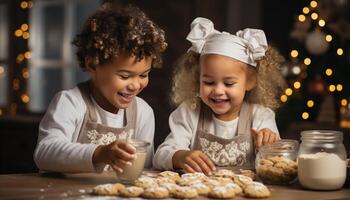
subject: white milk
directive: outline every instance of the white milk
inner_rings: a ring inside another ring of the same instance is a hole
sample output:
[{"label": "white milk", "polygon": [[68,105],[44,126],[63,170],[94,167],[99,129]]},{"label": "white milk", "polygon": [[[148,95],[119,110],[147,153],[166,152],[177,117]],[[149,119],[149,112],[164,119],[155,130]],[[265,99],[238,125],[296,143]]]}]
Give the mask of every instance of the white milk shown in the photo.
[{"label": "white milk", "polygon": [[136,152],[137,158],[133,161],[131,166],[127,166],[124,168],[122,173],[117,173],[117,176],[119,180],[124,181],[132,181],[138,179],[141,174],[144,168],[144,166],[146,158],[146,152]]},{"label": "white milk", "polygon": [[333,190],[341,188],[345,182],[346,178],[346,169],[347,165],[345,160],[342,160],[337,154],[322,152],[314,154],[305,154],[299,155],[298,160],[298,178],[301,185],[305,187],[310,189],[321,190]]}]

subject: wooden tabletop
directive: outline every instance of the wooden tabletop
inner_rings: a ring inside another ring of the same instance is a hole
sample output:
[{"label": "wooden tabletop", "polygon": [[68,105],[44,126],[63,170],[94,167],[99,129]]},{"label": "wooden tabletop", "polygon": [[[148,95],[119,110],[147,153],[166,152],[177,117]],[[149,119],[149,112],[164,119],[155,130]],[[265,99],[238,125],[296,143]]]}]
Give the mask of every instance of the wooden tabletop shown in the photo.
[{"label": "wooden tabletop", "polygon": [[[119,197],[100,197],[89,195],[89,193],[93,187],[99,184],[112,183],[116,182],[115,174],[113,173],[108,172],[101,174],[53,174],[54,173],[46,174],[20,174],[0,175],[0,200],[9,199],[78,199],[124,199]],[[341,190],[333,191],[316,191],[304,190],[297,184],[293,185],[285,186],[275,186],[269,185],[272,194],[269,200],[296,200],[294,199],[303,200],[341,200],[350,199],[350,188],[342,188]],[[241,196],[233,198],[239,200],[247,198]]]}]

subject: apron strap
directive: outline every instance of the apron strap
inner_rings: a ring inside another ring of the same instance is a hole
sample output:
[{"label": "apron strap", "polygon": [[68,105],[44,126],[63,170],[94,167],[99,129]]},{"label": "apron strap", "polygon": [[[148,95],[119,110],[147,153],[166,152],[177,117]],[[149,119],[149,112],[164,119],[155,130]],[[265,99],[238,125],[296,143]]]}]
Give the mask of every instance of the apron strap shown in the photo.
[{"label": "apron strap", "polygon": [[97,117],[96,110],[94,108],[93,103],[91,98],[89,86],[90,80],[83,82],[78,84],[78,87],[81,92],[83,99],[87,107],[87,114],[88,114],[90,119],[92,122],[96,122],[97,121]]},{"label": "apron strap", "polygon": [[239,116],[238,125],[237,132],[238,130],[238,135],[242,135],[247,134],[247,131],[250,135],[250,130],[252,126],[252,112],[253,108],[252,104],[251,104],[244,102],[243,102],[241,110]]}]

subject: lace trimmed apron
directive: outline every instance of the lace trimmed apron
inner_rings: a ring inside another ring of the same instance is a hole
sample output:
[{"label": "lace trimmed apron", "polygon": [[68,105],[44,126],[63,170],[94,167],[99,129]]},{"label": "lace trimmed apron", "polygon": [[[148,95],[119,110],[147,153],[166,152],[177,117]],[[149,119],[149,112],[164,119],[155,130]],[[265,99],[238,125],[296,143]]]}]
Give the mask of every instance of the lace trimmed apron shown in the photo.
[{"label": "lace trimmed apron", "polygon": [[[97,123],[97,115],[96,110],[94,104],[92,100],[91,93],[89,87],[89,82],[84,82],[77,85],[80,90],[82,94],[82,96],[87,108],[81,128],[79,134],[77,141],[79,143],[91,143],[99,145],[107,145],[117,140],[121,139],[134,138],[134,132],[136,125],[136,119],[137,107],[136,100],[134,99],[124,113],[124,127],[119,128],[109,127],[99,123]],[[105,170],[108,168],[106,166]]]},{"label": "lace trimmed apron", "polygon": [[201,150],[214,162],[216,166],[223,167],[235,168],[254,169],[255,158],[254,141],[251,133],[252,121],[252,105],[247,103],[243,103],[239,116],[238,122],[237,135],[231,139],[226,139],[215,135],[208,132],[209,123],[213,123],[212,112],[209,107],[203,104],[200,109],[200,114],[197,127],[196,135],[194,141],[193,150]]}]

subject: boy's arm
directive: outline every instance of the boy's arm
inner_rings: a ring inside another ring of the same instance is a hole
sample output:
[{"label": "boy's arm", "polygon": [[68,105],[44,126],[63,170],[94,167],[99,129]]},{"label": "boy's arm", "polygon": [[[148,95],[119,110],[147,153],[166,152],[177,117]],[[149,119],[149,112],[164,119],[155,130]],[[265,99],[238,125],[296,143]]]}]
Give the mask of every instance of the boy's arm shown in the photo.
[{"label": "boy's arm", "polygon": [[92,162],[92,157],[97,145],[93,144],[83,144],[71,142],[78,136],[73,134],[80,128],[85,111],[73,96],[69,95],[65,92],[62,92],[57,94],[51,102],[49,107],[39,126],[38,142],[34,154],[34,161],[40,170],[63,172],[92,172],[96,171]]}]

